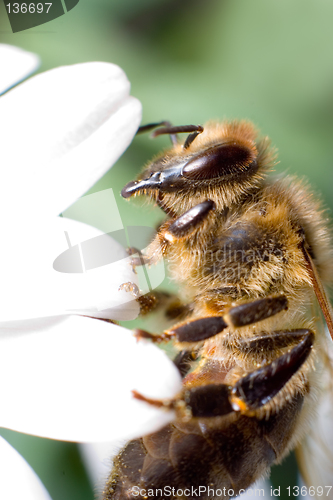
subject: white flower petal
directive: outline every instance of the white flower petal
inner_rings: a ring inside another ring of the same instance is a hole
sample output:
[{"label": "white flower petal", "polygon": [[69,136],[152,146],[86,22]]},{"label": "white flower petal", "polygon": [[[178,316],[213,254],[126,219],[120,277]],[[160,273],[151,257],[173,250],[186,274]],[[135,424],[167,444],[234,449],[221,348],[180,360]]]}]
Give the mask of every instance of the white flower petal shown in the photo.
[{"label": "white flower petal", "polygon": [[75,316],[64,318],[55,318],[53,324],[45,327],[41,319],[40,328],[29,334],[21,331],[20,325],[13,322],[0,330],[0,378],[2,382],[0,389],[1,410],[0,415],[0,426],[27,433],[57,439],[82,442],[105,441],[136,437],[158,429],[174,418],[173,412],[166,412],[134,399],[131,392],[134,389],[151,398],[171,398],[181,389],[181,380],[177,369],[164,353],[150,343],[136,340],[128,330],[106,322]]},{"label": "white flower petal", "polygon": [[133,295],[118,288],[124,283],[131,282],[136,283],[137,275],[133,272],[129,257],[124,249],[109,236],[90,226],[68,219],[56,217],[48,222],[35,223],[35,227],[17,228],[17,232],[9,225],[7,231],[3,229],[4,240],[1,250],[0,271],[2,283],[7,283],[0,290],[0,321],[6,321],[77,313],[85,315],[118,320],[126,320],[135,319],[139,313],[139,306]]},{"label": "white flower petal", "polygon": [[139,125],[141,117],[141,105],[137,100],[129,96],[130,85],[123,71],[116,65],[94,62],[59,68],[47,72],[30,79],[1,98],[0,103],[0,113],[1,117],[0,130],[1,136],[6,138],[0,150],[1,176],[1,185],[7,186],[0,199],[0,210],[12,218],[21,219],[32,214],[40,216],[49,214],[58,215],[91,187],[112,165],[129,145]]},{"label": "white flower petal", "polygon": [[0,493],[0,498],[4,500],[28,500],[52,500],[42,483],[28,464],[18,452],[13,448],[0,436]]},{"label": "white flower petal", "polygon": [[4,44],[0,44],[0,94],[1,94],[28,76],[37,69],[40,63],[38,56],[17,47]]}]

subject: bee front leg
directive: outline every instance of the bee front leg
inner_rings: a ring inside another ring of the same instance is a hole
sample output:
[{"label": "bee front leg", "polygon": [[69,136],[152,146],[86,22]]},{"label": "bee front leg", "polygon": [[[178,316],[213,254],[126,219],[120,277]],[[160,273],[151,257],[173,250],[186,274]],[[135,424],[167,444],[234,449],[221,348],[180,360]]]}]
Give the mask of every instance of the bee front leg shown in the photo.
[{"label": "bee front leg", "polygon": [[[139,256],[132,259],[133,266],[145,265],[146,264],[151,265],[157,263],[163,256],[167,254],[168,248],[174,242],[188,237],[203,225],[215,208],[215,203],[209,199],[193,207],[180,216],[172,219],[162,224],[157,234],[149,246],[144,254],[139,253]],[[136,253],[137,249],[131,249],[132,253]]]},{"label": "bee front leg", "polygon": [[172,243],[175,239],[177,240],[188,237],[190,235],[202,225],[207,219],[213,210],[215,210],[215,204],[212,200],[207,200],[203,202],[196,205],[174,220],[172,221],[168,228],[162,231],[161,235],[166,242]]}]

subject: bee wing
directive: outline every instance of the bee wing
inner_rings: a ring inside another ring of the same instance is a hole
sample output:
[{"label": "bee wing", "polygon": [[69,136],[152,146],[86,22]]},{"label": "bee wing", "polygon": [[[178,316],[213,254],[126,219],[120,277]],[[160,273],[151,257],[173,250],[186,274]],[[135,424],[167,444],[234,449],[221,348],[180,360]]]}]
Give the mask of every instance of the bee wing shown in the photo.
[{"label": "bee wing", "polygon": [[296,454],[299,467],[308,489],[312,486],[314,489],[311,496],[317,498],[324,497],[333,498],[333,395],[333,345],[330,338],[325,338],[323,349],[324,367],[320,382],[322,390],[321,395],[316,407],[317,416],[310,430],[307,434],[305,438],[296,450]]},{"label": "bee wing", "polygon": [[302,248],[308,271],[311,278],[314,290],[319,304],[323,314],[330,334],[333,341],[333,320],[332,309],[326,295],[325,290],[322,284],[315,265],[308,251],[304,245]]}]

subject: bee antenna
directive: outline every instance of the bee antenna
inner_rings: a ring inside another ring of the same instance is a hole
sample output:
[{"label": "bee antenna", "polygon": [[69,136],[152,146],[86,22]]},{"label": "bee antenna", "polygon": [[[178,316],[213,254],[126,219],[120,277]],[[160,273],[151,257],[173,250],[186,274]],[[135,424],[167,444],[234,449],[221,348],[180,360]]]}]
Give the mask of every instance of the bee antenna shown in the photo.
[{"label": "bee antenna", "polygon": [[184,145],[184,149],[187,149],[197,136],[199,134],[203,132],[203,127],[199,125],[172,126],[170,122],[166,121],[161,121],[163,122],[149,124],[139,127],[137,134],[144,133],[157,128],[152,134],[153,139],[154,138],[160,135],[169,134],[173,145],[178,145],[177,134],[180,133],[191,133],[187,138]]},{"label": "bee antenna", "polygon": [[184,143],[183,148],[184,149],[188,149],[189,147],[193,142],[199,134],[203,132],[203,127],[199,127],[202,129],[200,130],[198,130],[190,134],[189,134]]},{"label": "bee antenna", "polygon": [[151,131],[152,130],[159,127],[165,127],[159,130],[163,132],[155,131],[152,135],[153,139],[154,138],[159,135],[164,134],[170,134],[170,138],[173,145],[177,145],[178,143],[177,137],[175,133],[169,132],[168,131],[164,132],[166,130],[173,129],[172,124],[168,121],[160,121],[162,122],[153,123],[142,126],[140,126],[136,134],[138,135],[139,134]]},{"label": "bee antenna", "polygon": [[162,121],[160,122],[147,124],[139,127],[136,134],[138,135],[139,134],[151,131],[152,130],[159,127],[170,127],[172,126],[170,122],[168,121]]}]

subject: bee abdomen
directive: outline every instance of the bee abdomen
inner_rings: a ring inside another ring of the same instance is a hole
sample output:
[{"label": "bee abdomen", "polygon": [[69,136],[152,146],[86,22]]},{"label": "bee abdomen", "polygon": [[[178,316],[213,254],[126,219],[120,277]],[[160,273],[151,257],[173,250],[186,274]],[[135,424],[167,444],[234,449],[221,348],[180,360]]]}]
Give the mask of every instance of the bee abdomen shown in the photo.
[{"label": "bee abdomen", "polygon": [[[297,394],[278,411],[267,419],[260,419],[241,415],[236,421],[216,429],[209,423],[202,421],[200,425],[187,424],[169,425],[159,431],[144,438],[135,440],[127,444],[117,457],[104,494],[104,500],[128,500],[144,496],[145,491],[147,496],[181,498],[198,498],[205,499],[219,498],[225,500],[245,489],[267,472],[270,466],[285,454],[296,426],[303,402],[303,395]],[[208,496],[208,485],[211,489]],[[218,490],[215,496],[211,493]],[[151,489],[154,493],[148,494]]]},{"label": "bee abdomen", "polygon": [[[215,440],[216,454],[216,464],[223,464],[223,468],[228,471],[235,493],[246,489],[269,470],[272,464],[280,460],[288,450],[288,446],[295,430],[303,402],[303,396],[299,394],[281,408],[277,413],[273,414],[267,419],[260,419],[253,417],[242,416],[235,422],[229,425],[227,429],[213,433],[211,437]],[[211,482],[219,484],[218,472],[215,477],[211,477]]]}]

